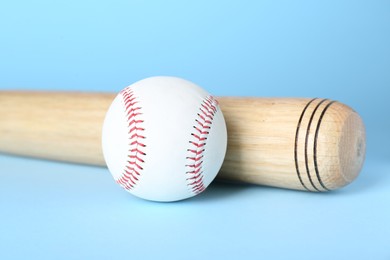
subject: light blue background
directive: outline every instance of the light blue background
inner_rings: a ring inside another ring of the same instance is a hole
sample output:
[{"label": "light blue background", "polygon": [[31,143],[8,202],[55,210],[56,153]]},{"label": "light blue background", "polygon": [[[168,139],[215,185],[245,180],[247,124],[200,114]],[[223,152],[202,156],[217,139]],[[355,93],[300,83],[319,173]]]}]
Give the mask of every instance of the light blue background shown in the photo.
[{"label": "light blue background", "polygon": [[0,155],[0,259],[168,259],[360,259],[390,259],[390,138],[390,107],[388,98],[390,83],[390,1],[97,1],[14,1],[0,1],[0,89],[69,90],[116,92],[135,81],[153,75],[169,75],[182,77],[195,82],[215,95],[321,97],[335,99],[350,105],[362,115],[367,127],[368,148],[366,164],[359,178],[351,185],[341,190],[325,194],[318,194],[263,187],[214,183],[204,194],[192,199],[176,203],[152,203],[135,198],[120,189],[113,181],[107,169],[19,158]]}]

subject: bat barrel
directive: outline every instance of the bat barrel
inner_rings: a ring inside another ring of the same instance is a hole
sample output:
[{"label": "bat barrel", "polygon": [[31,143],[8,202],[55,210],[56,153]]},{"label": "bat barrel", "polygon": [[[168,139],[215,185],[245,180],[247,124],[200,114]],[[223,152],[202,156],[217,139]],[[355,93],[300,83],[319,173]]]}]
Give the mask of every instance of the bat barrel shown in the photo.
[{"label": "bat barrel", "polygon": [[[237,181],[286,188],[313,191],[325,191],[340,188],[353,181],[359,173],[363,164],[365,155],[365,128],[359,115],[352,109],[341,103],[323,99],[273,98],[244,98],[220,97],[218,99],[226,120],[228,131],[228,148],[223,166],[217,177],[222,180]],[[71,162],[105,166],[101,145],[101,130],[105,114],[116,94],[97,93],[16,92],[0,92],[0,152],[26,156]]]},{"label": "bat barrel", "polygon": [[333,190],[344,186],[353,181],[358,175],[362,167],[365,156],[365,129],[361,117],[351,108],[341,103],[326,99],[284,98],[221,98],[220,103],[226,119],[229,136],[227,154],[219,176],[222,179],[232,180],[278,187],[311,191],[324,191]]}]

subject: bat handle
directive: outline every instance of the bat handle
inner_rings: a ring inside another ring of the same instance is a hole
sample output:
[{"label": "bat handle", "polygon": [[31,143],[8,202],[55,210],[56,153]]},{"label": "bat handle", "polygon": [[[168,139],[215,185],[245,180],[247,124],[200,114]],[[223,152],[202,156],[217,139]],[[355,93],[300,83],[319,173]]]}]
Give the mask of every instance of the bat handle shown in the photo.
[{"label": "bat handle", "polygon": [[0,95],[0,152],[18,155],[77,163],[105,166],[101,145],[101,130],[106,111],[115,97],[115,94],[102,93],[50,92],[2,91]]}]

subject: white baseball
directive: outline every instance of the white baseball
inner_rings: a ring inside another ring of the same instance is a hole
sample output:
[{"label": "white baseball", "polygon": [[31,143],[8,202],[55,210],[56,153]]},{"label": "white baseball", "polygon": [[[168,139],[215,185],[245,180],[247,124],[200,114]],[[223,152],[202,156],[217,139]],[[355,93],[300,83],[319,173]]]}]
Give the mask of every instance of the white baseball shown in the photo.
[{"label": "white baseball", "polygon": [[216,176],[222,164],[225,155],[227,144],[227,132],[224,118],[216,100],[204,90],[191,82],[176,77],[152,77],[137,82],[121,91],[111,105],[106,115],[103,127],[102,138],[103,154],[108,167],[116,182],[133,195],[149,200],[160,201],[173,201],[185,199],[201,193],[211,182]]}]

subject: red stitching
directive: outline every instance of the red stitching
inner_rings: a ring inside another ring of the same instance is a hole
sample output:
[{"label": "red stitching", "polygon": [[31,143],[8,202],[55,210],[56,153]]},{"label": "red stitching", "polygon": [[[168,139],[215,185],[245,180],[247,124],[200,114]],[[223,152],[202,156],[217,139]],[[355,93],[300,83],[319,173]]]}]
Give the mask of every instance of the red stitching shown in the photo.
[{"label": "red stitching", "polygon": [[135,187],[139,179],[138,176],[140,176],[143,169],[142,164],[145,162],[143,158],[146,154],[142,149],[146,146],[142,140],[146,138],[143,134],[144,129],[142,126],[143,120],[139,119],[140,115],[142,115],[142,108],[136,104],[138,104],[137,98],[129,87],[125,89],[120,92],[121,96],[122,95],[125,106],[125,110],[129,129],[128,133],[129,139],[129,150],[128,159],[126,163],[125,168],[120,177],[115,181],[120,185],[126,190],[130,190]]},{"label": "red stitching", "polygon": [[208,137],[215,114],[217,111],[218,102],[211,96],[207,96],[202,102],[199,109],[199,113],[197,113],[197,117],[195,120],[195,125],[192,127],[196,130],[191,134],[192,138],[189,143],[192,147],[186,150],[189,154],[186,158],[189,163],[185,165],[187,169],[186,173],[187,177],[187,184],[189,188],[193,193],[198,194],[205,190],[205,185],[203,181],[204,176],[203,173],[203,160],[206,142]]},{"label": "red stitching", "polygon": [[209,107],[212,111],[213,110],[214,113],[216,113],[218,104],[218,101],[212,97],[210,96],[212,98],[206,98],[205,103],[205,105]]}]

